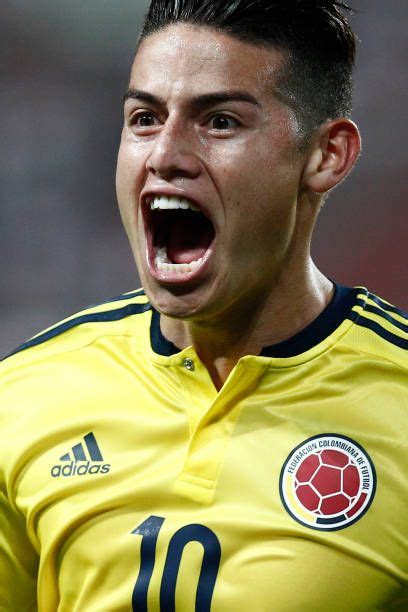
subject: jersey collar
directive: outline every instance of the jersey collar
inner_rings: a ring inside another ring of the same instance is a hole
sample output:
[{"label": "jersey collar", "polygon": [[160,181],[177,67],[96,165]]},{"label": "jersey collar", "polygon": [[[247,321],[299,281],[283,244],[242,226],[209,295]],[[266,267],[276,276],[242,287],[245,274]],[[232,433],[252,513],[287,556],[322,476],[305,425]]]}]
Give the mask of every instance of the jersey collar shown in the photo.
[{"label": "jersey collar", "polygon": [[[335,291],[331,301],[318,317],[302,330],[290,338],[282,342],[263,348],[259,356],[280,358],[293,357],[309,350],[324,340],[337,329],[342,322],[346,319],[356,301],[360,288],[350,288],[334,284]],[[165,338],[160,329],[160,314],[152,307],[152,314],[150,334],[151,345],[154,352],[160,355],[169,357],[182,351]]]}]

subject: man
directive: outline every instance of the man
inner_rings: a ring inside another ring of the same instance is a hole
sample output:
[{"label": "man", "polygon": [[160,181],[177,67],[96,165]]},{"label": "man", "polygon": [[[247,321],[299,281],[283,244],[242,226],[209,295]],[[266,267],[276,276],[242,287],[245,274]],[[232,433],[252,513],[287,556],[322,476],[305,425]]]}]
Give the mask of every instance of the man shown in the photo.
[{"label": "man", "polygon": [[144,289],[82,312],[28,341],[3,363],[1,399],[1,509],[0,606],[2,610],[79,611],[147,610],[178,611],[406,610],[407,533],[403,505],[406,493],[403,412],[406,405],[406,315],[361,287],[350,289],[337,286],[317,270],[310,257],[310,237],[325,195],[348,175],[360,152],[359,130],[349,118],[355,41],[339,1],[258,1],[152,0],[133,66],[124,106],[124,124],[117,169],[117,198]]}]

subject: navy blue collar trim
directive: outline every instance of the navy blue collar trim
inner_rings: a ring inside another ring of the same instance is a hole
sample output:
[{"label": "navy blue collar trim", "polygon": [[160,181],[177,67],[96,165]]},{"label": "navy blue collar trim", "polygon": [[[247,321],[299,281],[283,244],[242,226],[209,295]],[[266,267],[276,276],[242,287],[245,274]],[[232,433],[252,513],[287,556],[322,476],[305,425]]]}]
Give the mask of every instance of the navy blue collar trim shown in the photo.
[{"label": "navy blue collar trim", "polygon": [[161,355],[169,357],[171,355],[179,353],[181,351],[175,345],[165,338],[161,331],[160,324],[160,316],[159,312],[152,308],[152,316],[150,329],[150,333],[151,345],[154,352]]},{"label": "navy blue collar trim", "polygon": [[302,330],[290,338],[282,342],[264,348],[261,352],[261,356],[274,357],[292,357],[305,352],[309,350],[321,342],[336,330],[339,326],[347,317],[350,311],[354,305],[360,303],[363,305],[363,301],[357,300],[357,294],[361,292],[361,289],[343,287],[335,284],[335,292],[331,301],[321,314],[306,327]]},{"label": "navy blue collar trim", "polygon": [[[357,296],[361,289],[343,287],[335,284],[335,293],[330,303],[320,315],[305,328],[290,338],[277,344],[263,348],[260,355],[267,357],[292,357],[309,350],[329,336],[347,317],[352,307],[363,301],[357,300]],[[160,314],[152,308],[152,319],[150,331],[151,343],[154,352],[164,356],[170,356],[181,352],[178,348],[164,337],[160,328]]]}]

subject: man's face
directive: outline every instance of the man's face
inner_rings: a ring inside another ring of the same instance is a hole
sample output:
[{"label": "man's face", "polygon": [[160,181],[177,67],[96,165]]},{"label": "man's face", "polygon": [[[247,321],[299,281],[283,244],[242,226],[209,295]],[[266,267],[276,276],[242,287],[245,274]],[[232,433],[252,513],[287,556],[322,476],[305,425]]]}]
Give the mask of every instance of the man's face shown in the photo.
[{"label": "man's face", "polygon": [[212,29],[177,23],[145,39],[138,50],[130,76],[130,95],[125,102],[124,123],[117,168],[117,191],[120,210],[144,287],[155,307],[168,316],[204,321],[247,306],[254,300],[265,297],[284,270],[298,236],[297,207],[304,159],[298,151],[298,129],[292,113],[274,94],[274,85],[284,59],[278,51],[248,44]]}]

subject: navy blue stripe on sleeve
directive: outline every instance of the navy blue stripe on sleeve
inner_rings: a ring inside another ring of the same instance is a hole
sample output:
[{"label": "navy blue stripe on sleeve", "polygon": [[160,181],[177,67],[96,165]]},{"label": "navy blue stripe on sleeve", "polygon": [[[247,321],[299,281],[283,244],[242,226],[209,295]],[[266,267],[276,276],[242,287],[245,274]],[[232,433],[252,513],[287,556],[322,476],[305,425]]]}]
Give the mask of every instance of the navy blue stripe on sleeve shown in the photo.
[{"label": "navy blue stripe on sleeve", "polygon": [[152,308],[149,302],[144,304],[129,304],[122,308],[96,313],[91,313],[78,316],[73,318],[22,344],[4,358],[5,359],[17,353],[27,349],[41,344],[56,337],[65,332],[79,325],[96,322],[108,322],[117,321],[132,315],[144,313]]},{"label": "navy blue stripe on sleeve", "polygon": [[394,334],[387,330],[378,323],[367,318],[357,312],[353,311],[348,318],[353,321],[358,325],[374,332],[381,337],[394,345],[404,349],[408,349],[408,341],[401,337]]},{"label": "navy blue stripe on sleeve", "polygon": [[408,333],[408,325],[401,322],[392,317],[392,316],[380,308],[367,304],[364,309],[365,312],[370,312],[379,315],[400,330]]},{"label": "navy blue stripe on sleeve", "polygon": [[384,310],[388,312],[390,312],[398,314],[404,318],[408,320],[408,313],[407,313],[396,307],[385,302],[377,296],[369,292],[368,297]]}]

